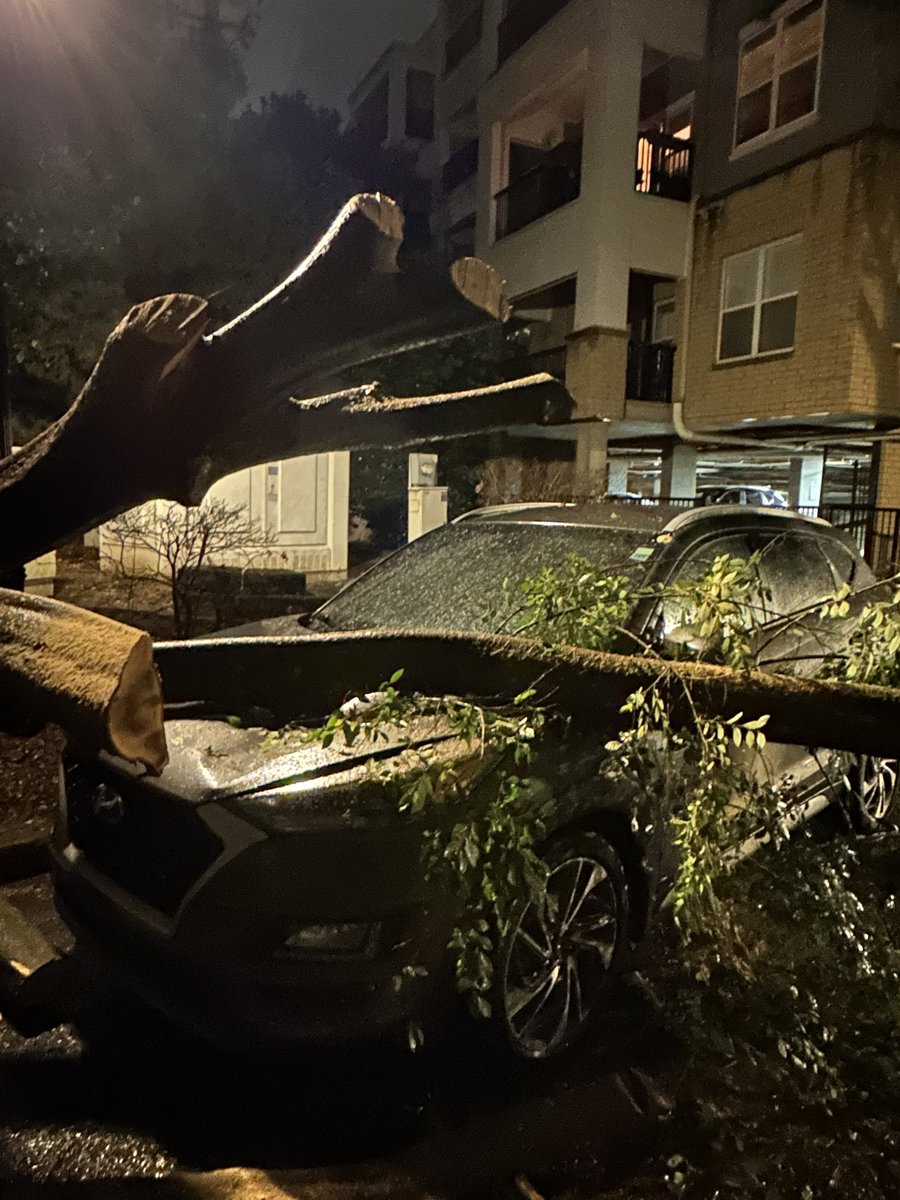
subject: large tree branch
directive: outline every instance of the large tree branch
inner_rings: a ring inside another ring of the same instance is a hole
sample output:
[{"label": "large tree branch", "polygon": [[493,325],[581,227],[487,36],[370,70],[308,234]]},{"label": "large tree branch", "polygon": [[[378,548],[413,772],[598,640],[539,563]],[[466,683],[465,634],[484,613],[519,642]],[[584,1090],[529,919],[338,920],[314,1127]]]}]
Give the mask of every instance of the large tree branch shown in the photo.
[{"label": "large tree branch", "polygon": [[395,265],[402,234],[402,217],[394,202],[383,196],[358,196],[349,202],[326,235],[287,280],[240,317],[209,335],[207,302],[188,294],[163,297],[132,309],[109,338],[92,376],[69,412],[17,455],[0,462],[0,566],[24,562],[121,512],[156,497],[197,504],[211,484],[227,473],[265,461],[326,450],[398,444],[506,427],[510,422],[563,421],[572,404],[563,387],[549,377],[463,395],[394,401],[369,390],[335,397],[342,371],[391,352],[447,339],[509,316],[502,283],[487,264],[464,258],[447,273],[425,268],[400,273]]},{"label": "large tree branch", "polygon": [[769,715],[767,734],[772,741],[900,758],[900,691],[879,687],[809,680],[757,671],[741,674],[716,666],[538,645],[524,638],[447,632],[377,630],[358,633],[337,633],[300,637],[162,644],[155,647],[167,703],[213,700],[229,712],[251,703],[270,708],[286,722],[303,713],[325,715],[350,695],[374,690],[398,668],[404,668],[403,687],[426,694],[474,696],[485,702],[507,703],[526,688],[537,687],[536,702],[551,703],[579,725],[606,735],[624,722],[619,709],[633,691],[658,684],[666,689],[668,710],[675,724],[691,724],[695,714],[729,717],[740,711],[747,720]]}]

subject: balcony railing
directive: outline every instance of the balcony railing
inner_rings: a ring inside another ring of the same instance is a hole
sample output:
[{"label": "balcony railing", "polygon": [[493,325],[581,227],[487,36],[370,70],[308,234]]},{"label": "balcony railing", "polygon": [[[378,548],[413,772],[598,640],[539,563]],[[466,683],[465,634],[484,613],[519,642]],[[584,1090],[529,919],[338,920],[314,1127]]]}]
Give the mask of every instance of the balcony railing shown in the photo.
[{"label": "balcony railing", "polygon": [[626,398],[631,399],[669,403],[672,399],[672,389],[675,348],[671,343],[647,343],[632,340],[628,342],[626,379]]},{"label": "balcony railing", "polygon": [[567,357],[567,347],[563,345],[549,350],[533,353],[527,356],[526,368],[530,374],[547,373],[564,382],[566,373]]},{"label": "balcony railing", "polygon": [[479,143],[476,139],[462,145],[446,162],[442,168],[442,189],[445,194],[450,192],[477,173],[478,167]]},{"label": "balcony railing", "polygon": [[567,5],[568,0],[509,0],[508,11],[498,26],[498,66],[503,63],[532,37],[558,12]]},{"label": "balcony railing", "polygon": [[476,48],[480,41],[482,33],[482,3],[477,6],[448,38],[445,44],[444,75],[446,76]]},{"label": "balcony railing", "polygon": [[511,184],[496,195],[496,239],[498,240],[523,228],[531,223],[578,198],[580,193],[582,148],[580,143],[563,143],[547,153],[543,161],[518,177]]},{"label": "balcony railing", "polygon": [[635,189],[640,192],[686,202],[691,200],[694,142],[651,131],[639,132],[637,143],[637,163],[635,181]]}]

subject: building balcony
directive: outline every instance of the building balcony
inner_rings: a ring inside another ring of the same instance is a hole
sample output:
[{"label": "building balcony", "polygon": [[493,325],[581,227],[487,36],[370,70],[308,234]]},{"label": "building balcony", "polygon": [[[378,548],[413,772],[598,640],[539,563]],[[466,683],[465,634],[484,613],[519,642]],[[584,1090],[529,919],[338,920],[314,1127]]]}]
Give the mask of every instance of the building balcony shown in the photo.
[{"label": "building balcony", "polygon": [[636,192],[687,202],[691,199],[694,142],[652,131],[643,131],[637,137],[637,161],[635,177],[635,188]]},{"label": "building balcony", "polygon": [[566,6],[569,0],[509,0],[509,10],[498,26],[498,68],[544,26],[554,16]]},{"label": "building balcony", "polygon": [[478,172],[479,143],[477,139],[473,139],[462,146],[450,157],[442,167],[441,176],[443,193],[448,194]]},{"label": "building balcony", "polygon": [[672,400],[675,347],[670,343],[646,343],[629,339],[627,354],[626,379],[626,399],[668,403]]},{"label": "building balcony", "polygon": [[481,39],[482,33],[482,3],[478,5],[453,32],[448,38],[445,44],[444,61],[444,76],[448,75],[452,71],[477,47]]},{"label": "building balcony", "polygon": [[551,375],[563,382],[565,381],[567,358],[567,349],[564,345],[547,350],[529,354],[526,361],[526,369],[530,374],[546,373]]},{"label": "building balcony", "polygon": [[548,152],[542,162],[519,176],[496,196],[496,230],[495,237],[498,241],[577,199],[580,193],[582,148],[580,143],[563,143]]}]

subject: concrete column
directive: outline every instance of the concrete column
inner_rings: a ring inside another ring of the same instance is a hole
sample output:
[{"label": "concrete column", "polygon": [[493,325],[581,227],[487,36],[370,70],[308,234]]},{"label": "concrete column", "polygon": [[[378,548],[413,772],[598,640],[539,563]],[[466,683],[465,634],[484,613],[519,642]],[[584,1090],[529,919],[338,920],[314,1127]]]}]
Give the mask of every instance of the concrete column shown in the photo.
[{"label": "concrete column", "polygon": [[505,132],[503,124],[481,118],[479,125],[479,154],[477,186],[476,239],[476,253],[480,256],[486,256],[494,242],[495,227],[494,212],[494,195],[506,186],[508,169]]},{"label": "concrete column", "polygon": [[603,497],[607,491],[607,478],[609,427],[607,423],[599,422],[580,425],[577,434],[575,470],[575,495],[582,499]]},{"label": "concrete column", "polygon": [[627,327],[627,304],[635,159],[635,142],[638,124],[643,46],[641,37],[627,27],[625,15],[610,5],[608,24],[601,25],[588,52],[581,189],[579,205],[582,243],[588,249],[578,276],[575,330],[593,327],[622,330]]},{"label": "concrete column", "polygon": [[607,493],[611,495],[621,495],[628,491],[628,483],[630,460],[622,457],[609,458],[608,466]]},{"label": "concrete column", "polygon": [[821,501],[824,467],[824,456],[820,454],[790,459],[789,484],[789,504],[792,508],[807,507],[818,507]]},{"label": "concrete column", "polygon": [[679,498],[694,498],[696,494],[696,481],[697,453],[694,447],[683,443],[676,443],[665,451],[662,458],[659,494],[664,497]]}]

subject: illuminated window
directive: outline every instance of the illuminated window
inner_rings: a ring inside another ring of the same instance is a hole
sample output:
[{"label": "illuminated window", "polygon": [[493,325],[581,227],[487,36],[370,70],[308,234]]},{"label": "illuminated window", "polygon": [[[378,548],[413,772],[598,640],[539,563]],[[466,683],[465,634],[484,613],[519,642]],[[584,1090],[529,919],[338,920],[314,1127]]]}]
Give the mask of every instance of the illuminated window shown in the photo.
[{"label": "illuminated window", "polygon": [[794,344],[797,302],[801,269],[802,239],[798,236],[766,245],[728,258],[723,263],[718,361],[748,358],[791,349]]},{"label": "illuminated window", "polygon": [[776,130],[786,128],[816,111],[824,25],[824,0],[812,0],[782,17],[745,41],[741,46],[739,63],[734,145],[740,147]]}]

